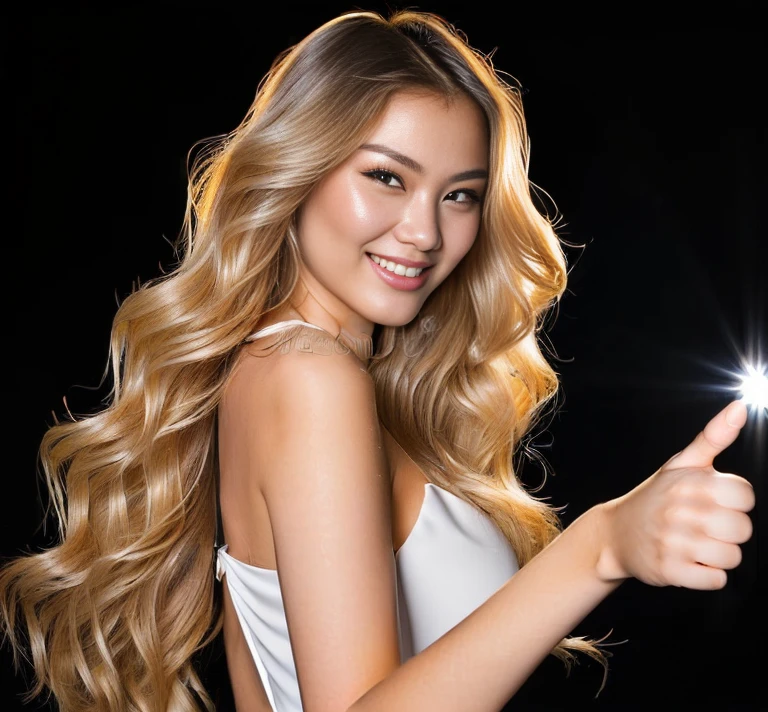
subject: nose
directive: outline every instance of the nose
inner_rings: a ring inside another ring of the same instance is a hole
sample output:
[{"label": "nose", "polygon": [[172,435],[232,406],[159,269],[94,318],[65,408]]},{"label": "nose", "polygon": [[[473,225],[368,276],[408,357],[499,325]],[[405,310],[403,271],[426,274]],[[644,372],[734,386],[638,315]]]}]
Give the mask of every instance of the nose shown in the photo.
[{"label": "nose", "polygon": [[426,196],[415,195],[405,206],[401,219],[394,232],[399,242],[413,244],[420,252],[428,252],[439,248],[442,243],[442,239],[438,217],[438,212],[433,202]]}]

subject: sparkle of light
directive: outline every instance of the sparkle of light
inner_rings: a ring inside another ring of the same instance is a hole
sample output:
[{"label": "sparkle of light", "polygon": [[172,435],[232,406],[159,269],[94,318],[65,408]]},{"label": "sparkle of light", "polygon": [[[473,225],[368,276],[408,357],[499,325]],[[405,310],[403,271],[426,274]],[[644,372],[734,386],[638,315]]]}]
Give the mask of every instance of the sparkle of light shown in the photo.
[{"label": "sparkle of light", "polygon": [[768,410],[768,376],[751,365],[746,365],[746,374],[741,376],[741,384],[739,387],[743,401],[759,410],[764,409]]}]

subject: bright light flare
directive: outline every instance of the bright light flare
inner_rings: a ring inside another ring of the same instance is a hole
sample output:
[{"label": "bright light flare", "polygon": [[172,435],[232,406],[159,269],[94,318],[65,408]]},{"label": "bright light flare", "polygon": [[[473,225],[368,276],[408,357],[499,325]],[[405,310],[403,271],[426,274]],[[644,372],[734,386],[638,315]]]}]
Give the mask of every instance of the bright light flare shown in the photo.
[{"label": "bright light flare", "polygon": [[746,375],[741,375],[741,384],[739,387],[743,400],[746,404],[754,406],[758,410],[764,409],[768,411],[768,376],[751,365],[746,364]]}]

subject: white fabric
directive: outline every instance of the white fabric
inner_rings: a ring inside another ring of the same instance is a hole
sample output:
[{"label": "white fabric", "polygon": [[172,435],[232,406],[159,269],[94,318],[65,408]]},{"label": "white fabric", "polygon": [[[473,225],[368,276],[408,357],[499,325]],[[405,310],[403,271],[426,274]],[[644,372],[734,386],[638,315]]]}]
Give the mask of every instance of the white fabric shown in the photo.
[{"label": "white fabric", "polygon": [[275,323],[256,332],[245,339],[247,341],[252,341],[258,338],[272,334],[284,330],[286,326],[296,326],[303,325],[323,331],[325,330],[311,323],[296,319],[292,319]]},{"label": "white fabric", "polygon": [[[424,500],[417,521],[407,539],[396,554],[397,592],[400,652],[402,662],[420,652],[455,626],[501,587],[518,569],[517,559],[509,543],[491,520],[478,508],[432,483],[425,484]],[[230,556],[225,545],[217,550],[217,577],[220,581],[224,575],[245,637],[274,712],[303,712],[277,571],[248,565]],[[258,332],[252,338],[263,335],[266,329]],[[274,332],[277,324],[266,328]],[[295,320],[278,324],[294,324]]]}]

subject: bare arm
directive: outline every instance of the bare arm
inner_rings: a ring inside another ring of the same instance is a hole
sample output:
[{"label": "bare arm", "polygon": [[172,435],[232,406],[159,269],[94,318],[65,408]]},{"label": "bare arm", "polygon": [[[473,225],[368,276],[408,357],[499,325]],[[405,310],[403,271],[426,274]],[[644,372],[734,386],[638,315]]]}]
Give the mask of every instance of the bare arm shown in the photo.
[{"label": "bare arm", "polygon": [[720,411],[689,446],[669,460],[659,471],[622,497],[588,510],[467,618],[364,695],[348,712],[371,712],[388,709],[456,712],[467,710],[498,712],[511,698],[550,650],[627,577],[635,577],[649,584],[683,586],[698,589],[720,589],[727,581],[725,570],[736,567],[742,559],[739,544],[749,540],[753,529],[747,513],[754,505],[754,492],[748,481],[734,475],[715,472],[713,458],[735,440],[747,417],[741,403]]},{"label": "bare arm", "polygon": [[406,712],[462,712],[469,710],[480,712],[498,712],[509,700],[552,649],[600,602],[619,585],[619,581],[604,581],[597,575],[596,567],[600,550],[604,513],[600,508],[594,508],[578,519],[544,550],[518,572],[483,604],[447,633],[419,654],[413,657],[351,706],[350,712],[396,709]]},{"label": "bare arm", "polygon": [[[622,499],[590,509],[474,612],[426,649],[400,666],[397,640],[395,571],[390,522],[390,484],[383,453],[372,383],[351,356],[325,356],[286,353],[261,391],[259,401],[277,404],[255,416],[251,451],[253,467],[266,474],[262,489],[269,509],[282,592],[305,712],[366,712],[383,711],[498,712],[557,643],[627,577],[637,575],[650,583],[715,588],[722,586],[721,569],[733,566],[733,547],[749,538],[746,512],[751,506],[742,478],[712,484],[702,481],[701,463],[692,470],[668,465]],[[693,483],[709,498],[703,517],[718,518],[731,529],[718,540],[728,551],[706,542],[702,550],[689,550],[699,532],[674,548],[670,535],[689,514],[680,503],[689,500]],[[695,583],[683,579],[690,566],[708,570]],[[712,493],[719,489],[732,495],[726,507],[715,503]],[[639,528],[626,532],[616,523],[628,517]],[[640,555],[635,553],[639,541],[648,545]]]}]

